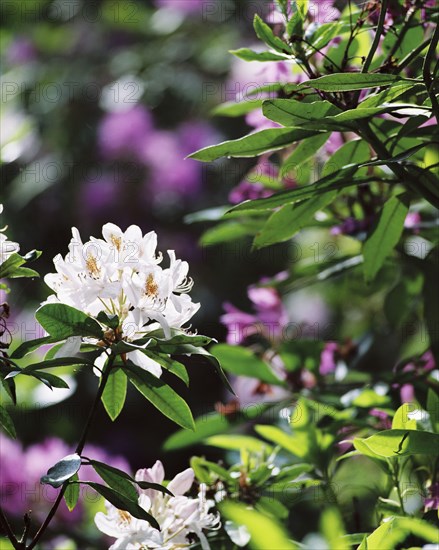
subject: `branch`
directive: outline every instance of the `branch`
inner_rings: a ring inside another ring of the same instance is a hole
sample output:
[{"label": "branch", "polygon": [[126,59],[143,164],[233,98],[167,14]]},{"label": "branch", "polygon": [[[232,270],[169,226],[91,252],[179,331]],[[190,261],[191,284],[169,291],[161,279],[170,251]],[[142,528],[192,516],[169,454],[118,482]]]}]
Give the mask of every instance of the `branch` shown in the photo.
[{"label": "branch", "polygon": [[439,121],[439,104],[434,91],[435,80],[432,75],[431,70],[431,66],[435,58],[435,54],[436,50],[439,40],[439,26],[436,26],[433,35],[431,39],[430,45],[425,58],[423,66],[423,77],[426,88],[432,104],[432,109],[437,121]]},{"label": "branch", "polygon": [[6,534],[8,538],[13,546],[15,550],[21,550],[22,546],[18,541],[11,528],[7,518],[1,506],[0,509],[0,523]]},{"label": "branch", "polygon": [[[91,426],[95,416],[112,367],[115,357],[114,355],[110,355],[106,368],[102,376],[100,384],[82,434],[75,451],[77,455],[81,455]],[[32,550],[36,545],[46,530],[54,516],[61,502],[69,482],[65,482],[60,491],[57,498],[43,523],[31,542],[27,547],[27,550]]]},{"label": "branch", "polygon": [[382,2],[380,14],[375,35],[371,48],[362,69],[361,73],[367,73],[377,49],[384,29],[384,25],[386,13],[387,12],[388,0],[383,0]]}]

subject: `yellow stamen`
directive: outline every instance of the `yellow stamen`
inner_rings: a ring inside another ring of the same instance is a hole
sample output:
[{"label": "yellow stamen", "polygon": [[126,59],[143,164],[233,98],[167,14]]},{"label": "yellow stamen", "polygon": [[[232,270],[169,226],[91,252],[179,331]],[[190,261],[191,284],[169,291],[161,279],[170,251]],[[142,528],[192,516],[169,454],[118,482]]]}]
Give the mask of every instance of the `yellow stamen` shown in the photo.
[{"label": "yellow stamen", "polygon": [[100,270],[97,264],[97,262],[96,257],[92,255],[94,254],[88,253],[86,261],[86,266],[91,276],[98,277],[100,276]]},{"label": "yellow stamen", "polygon": [[151,272],[147,277],[145,285],[145,294],[149,297],[154,298],[157,296],[158,292],[158,286],[154,279],[153,275]]},{"label": "yellow stamen", "polygon": [[122,510],[118,510],[118,512],[121,522],[127,524],[131,523],[132,517],[128,512]]},{"label": "yellow stamen", "polygon": [[122,240],[121,238],[116,236],[113,233],[110,238],[110,239],[112,243],[116,248],[119,252],[120,252],[122,244]]}]

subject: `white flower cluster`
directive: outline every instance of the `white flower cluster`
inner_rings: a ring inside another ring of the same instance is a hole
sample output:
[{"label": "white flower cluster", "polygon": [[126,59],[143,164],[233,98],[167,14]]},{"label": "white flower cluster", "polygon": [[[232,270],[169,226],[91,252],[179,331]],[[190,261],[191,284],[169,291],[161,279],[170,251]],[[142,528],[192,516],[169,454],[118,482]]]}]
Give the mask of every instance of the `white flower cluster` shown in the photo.
[{"label": "white flower cluster", "polygon": [[[154,490],[140,490],[138,502],[141,507],[152,515],[160,525],[160,531],[153,527],[146,521],[134,518],[129,512],[119,510],[112,505],[106,502],[107,513],[100,512],[95,515],[95,522],[99,530],[109,536],[117,539],[109,550],[144,550],[149,549],[172,550],[179,548],[190,548],[193,534],[197,536],[201,544],[203,550],[210,549],[207,538],[202,530],[215,530],[220,528],[220,516],[209,512],[211,504],[207,501],[202,493],[196,498],[191,498],[183,495],[192,487],[194,479],[194,472],[190,467],[176,476],[167,486],[173,497]],[[158,460],[152,468],[140,470],[136,473],[136,480],[162,484],[165,476],[163,464]]]},{"label": "white flower cluster", "polygon": [[[8,240],[4,232],[7,228],[7,225],[0,230],[0,265],[4,263],[13,253],[17,253],[19,250],[19,244]],[[3,211],[3,206],[4,205],[0,204],[0,215]]]},{"label": "white flower cluster", "polygon": [[[102,310],[110,315],[117,315],[120,321],[121,337],[128,342],[141,337],[147,332],[162,327],[166,338],[171,337],[171,328],[181,328],[192,317],[199,308],[199,304],[193,303],[188,293],[194,284],[187,277],[189,267],[187,262],[176,259],[174,251],[168,250],[170,265],[166,268],[159,266],[163,258],[162,254],[156,252],[157,236],[153,231],[144,235],[138,226],[132,225],[124,232],[114,224],[108,223],[102,229],[103,239],[90,238],[88,242],[83,243],[78,230],[73,228],[69,251],[65,258],[58,254],[54,259],[56,272],[45,276],[45,283],[56,293],[48,298],[47,302],[60,302],[81,310],[95,318]],[[134,351],[127,355],[133,362],[159,376],[161,372],[160,366],[139,351]],[[102,362],[106,361],[103,355]]]}]

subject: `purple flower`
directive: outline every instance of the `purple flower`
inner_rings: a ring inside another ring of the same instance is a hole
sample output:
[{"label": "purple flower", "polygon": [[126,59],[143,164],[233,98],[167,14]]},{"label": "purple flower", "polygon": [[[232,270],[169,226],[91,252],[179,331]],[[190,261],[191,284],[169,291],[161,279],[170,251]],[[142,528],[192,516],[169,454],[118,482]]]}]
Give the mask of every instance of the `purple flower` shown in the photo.
[{"label": "purple flower", "polygon": [[405,221],[404,222],[404,227],[408,229],[412,229],[416,230],[421,222],[422,220],[421,216],[419,212],[409,212],[406,217]]},{"label": "purple flower", "polygon": [[228,328],[227,342],[232,345],[238,345],[245,341],[249,336],[255,335],[259,335],[271,341],[274,341],[280,338],[284,327],[288,321],[288,317],[280,296],[276,289],[268,287],[263,287],[251,286],[248,290],[248,296],[254,306],[255,314],[249,314],[238,309],[228,302],[223,305],[226,313],[221,316],[221,322]]},{"label": "purple flower", "polygon": [[160,8],[165,8],[174,10],[181,13],[189,15],[197,12],[201,12],[205,3],[205,0],[156,0],[156,5]]},{"label": "purple flower", "polygon": [[338,351],[339,345],[335,342],[326,342],[323,349],[321,353],[319,371],[322,376],[325,376],[334,372],[335,372],[337,364],[336,358],[336,354]]},{"label": "purple flower", "polygon": [[325,142],[324,148],[326,152],[329,157],[333,155],[344,143],[343,134],[339,132],[335,132],[331,133],[330,137],[326,143]]},{"label": "purple flower", "polygon": [[[40,443],[32,445],[25,449],[17,442],[11,440],[0,434],[0,500],[2,505],[7,512],[16,516],[22,516],[30,510],[40,521],[44,519],[60,490],[40,483],[41,476],[45,475],[48,469],[65,456],[72,453],[73,449],[60,439],[56,438],[50,438]],[[84,451],[84,455],[107,463],[125,471],[129,471],[129,464],[121,457],[113,457],[100,448],[93,445],[87,445]],[[81,520],[82,514],[82,505],[78,505],[73,512],[69,512],[64,502],[63,502],[55,519],[62,522],[77,522]],[[79,475],[80,479],[103,482],[90,466],[82,466]]]},{"label": "purple flower", "polygon": [[190,197],[195,195],[200,191],[202,184],[202,166],[195,160],[184,158],[189,154],[202,147],[206,146],[215,141],[215,137],[209,127],[201,123],[191,122],[183,125],[175,131],[155,130],[152,140],[152,145],[143,151],[143,160],[149,166],[151,171],[148,192],[152,189],[155,202],[163,202],[167,204],[172,200],[172,195],[177,202],[181,197]]},{"label": "purple flower", "polygon": [[237,204],[242,202],[246,200],[254,200],[271,196],[273,193],[273,191],[264,187],[261,183],[251,183],[247,181],[243,181],[234,188],[229,194],[229,200],[231,204]]},{"label": "purple flower", "polygon": [[142,105],[137,105],[127,110],[115,112],[111,112],[105,115],[100,124],[98,131],[98,145],[103,157],[110,160],[125,157],[137,159],[141,158],[146,147],[151,146],[151,135],[153,131],[153,124],[151,116],[148,110]]},{"label": "purple flower", "polygon": [[103,174],[101,178],[86,180],[81,186],[81,202],[87,214],[106,211],[111,206],[115,204],[118,193],[119,185],[116,177],[108,174]]},{"label": "purple flower", "polygon": [[6,53],[7,60],[9,64],[14,65],[18,65],[27,63],[35,61],[37,58],[37,52],[34,44],[28,37],[22,36],[18,36],[10,43]]},{"label": "purple flower", "polygon": [[375,408],[374,408],[369,411],[370,415],[378,419],[378,422],[376,426],[379,429],[385,430],[387,429],[391,429],[392,425],[392,422],[390,417],[388,413],[382,410]]},{"label": "purple flower", "polygon": [[370,226],[372,222],[372,219],[357,220],[351,217],[348,217],[340,224],[331,228],[330,233],[333,235],[353,235],[367,230]]},{"label": "purple flower", "polygon": [[439,484],[437,481],[436,483],[432,483],[428,490],[428,496],[424,500],[425,511],[434,510],[439,510]]}]

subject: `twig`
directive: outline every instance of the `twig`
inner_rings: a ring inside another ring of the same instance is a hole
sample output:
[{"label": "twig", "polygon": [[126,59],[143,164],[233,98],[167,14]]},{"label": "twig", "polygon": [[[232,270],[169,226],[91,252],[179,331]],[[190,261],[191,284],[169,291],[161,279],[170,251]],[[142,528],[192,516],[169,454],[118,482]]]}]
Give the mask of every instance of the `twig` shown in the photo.
[{"label": "twig", "polygon": [[[115,356],[111,355],[109,358],[108,363],[103,375],[94,401],[87,420],[82,434],[76,449],[76,454],[81,455],[85,444],[88,433],[97,411],[98,407],[100,401],[111,371]],[[61,502],[68,485],[66,481],[63,485],[57,498],[43,523],[31,542],[27,547],[27,550],[31,550],[35,547],[47,528],[55,514]]]},{"label": "twig", "polygon": [[15,550],[19,550],[23,547],[22,546],[18,541],[11,528],[7,518],[1,506],[0,509],[0,523],[6,534],[8,538],[13,546]]},{"label": "twig", "polygon": [[439,104],[434,91],[435,80],[432,76],[430,68],[435,58],[435,54],[436,50],[439,40],[439,26],[436,26],[435,30],[431,39],[430,45],[425,58],[423,66],[423,77],[426,88],[432,104],[432,109],[436,118],[439,122]]}]

